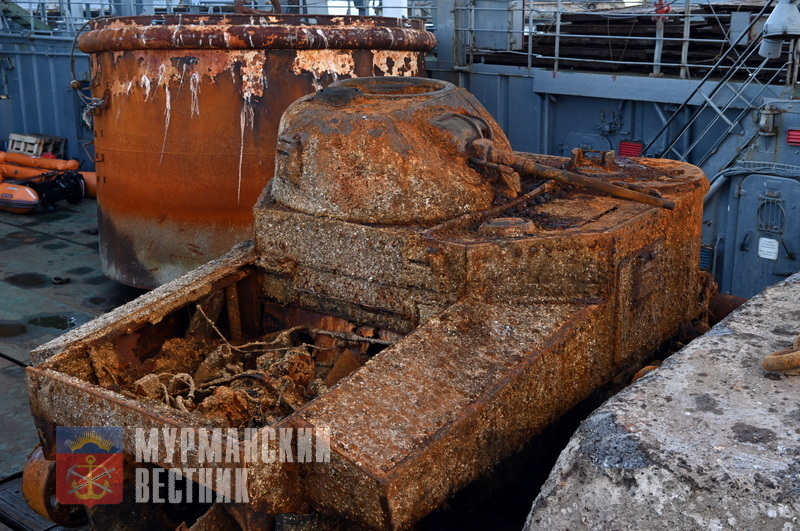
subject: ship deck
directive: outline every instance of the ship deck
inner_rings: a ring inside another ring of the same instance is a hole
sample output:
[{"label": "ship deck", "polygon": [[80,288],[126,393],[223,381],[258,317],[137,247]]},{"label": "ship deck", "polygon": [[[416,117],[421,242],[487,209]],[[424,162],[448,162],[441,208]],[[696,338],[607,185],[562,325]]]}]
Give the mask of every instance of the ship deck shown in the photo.
[{"label": "ship deck", "polygon": [[79,204],[71,205],[61,202],[54,211],[24,215],[0,212],[0,426],[0,528],[49,529],[54,526],[30,512],[19,494],[20,474],[27,457],[39,441],[29,408],[24,368],[30,364],[29,350],[138,296],[142,291],[108,280],[101,272],[98,248],[96,202],[92,199],[86,199]]}]

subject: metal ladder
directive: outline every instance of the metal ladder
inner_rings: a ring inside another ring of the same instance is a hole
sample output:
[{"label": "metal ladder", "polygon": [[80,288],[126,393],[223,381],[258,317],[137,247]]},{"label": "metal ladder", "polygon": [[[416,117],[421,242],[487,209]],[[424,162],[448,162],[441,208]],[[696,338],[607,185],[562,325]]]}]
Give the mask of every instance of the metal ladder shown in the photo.
[{"label": "metal ladder", "polygon": [[51,32],[52,28],[35,15],[14,2],[6,0],[0,0],[0,17],[7,22],[12,22],[24,28],[36,31],[44,31]]},{"label": "metal ladder", "polygon": [[[674,158],[681,161],[686,161],[696,148],[711,132],[716,125],[722,122],[726,128],[721,134],[715,131],[716,139],[706,152],[694,157],[693,163],[701,167],[731,135],[744,135],[745,129],[742,125],[742,121],[760,107],[760,99],[765,92],[772,96],[778,97],[768,89],[789,62],[778,68],[766,83],[758,82],[758,77],[767,65],[768,59],[763,59],[755,69],[748,66],[747,61],[758,51],[760,40],[753,39],[740,54],[735,48],[744,36],[748,34],[757,21],[767,12],[774,0],[768,0],[759,13],[754,17],[745,31],[732,43],[686,99],[665,122],[661,129],[642,151],[647,152],[658,139],[668,131],[673,122],[689,107],[690,102],[698,95],[702,100],[702,104],[696,106],[677,133],[658,156]],[[713,117],[704,128],[682,152],[676,147],[681,139],[688,134],[696,120],[707,111],[713,112]],[[710,81],[713,76],[723,70],[723,63],[730,56],[737,56],[719,81]],[[739,153],[757,137],[757,132],[741,143]],[[747,73],[745,81],[734,84],[731,80],[740,73]],[[738,155],[720,167],[725,168],[736,162]],[[757,88],[749,90],[751,86]]]}]

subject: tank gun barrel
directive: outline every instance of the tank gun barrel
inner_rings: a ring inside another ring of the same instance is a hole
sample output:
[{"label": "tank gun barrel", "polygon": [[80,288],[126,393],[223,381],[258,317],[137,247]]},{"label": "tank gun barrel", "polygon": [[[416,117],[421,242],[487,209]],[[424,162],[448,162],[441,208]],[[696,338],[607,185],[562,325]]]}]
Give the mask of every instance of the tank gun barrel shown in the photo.
[{"label": "tank gun barrel", "polygon": [[577,186],[619,198],[638,202],[672,210],[675,206],[673,202],[663,198],[656,191],[644,189],[640,191],[607,182],[603,180],[548,166],[537,163],[521,155],[495,148],[491,140],[485,139],[479,139],[471,143],[472,150],[479,156],[474,157],[489,163],[509,167],[521,174],[557,181],[569,185]]}]

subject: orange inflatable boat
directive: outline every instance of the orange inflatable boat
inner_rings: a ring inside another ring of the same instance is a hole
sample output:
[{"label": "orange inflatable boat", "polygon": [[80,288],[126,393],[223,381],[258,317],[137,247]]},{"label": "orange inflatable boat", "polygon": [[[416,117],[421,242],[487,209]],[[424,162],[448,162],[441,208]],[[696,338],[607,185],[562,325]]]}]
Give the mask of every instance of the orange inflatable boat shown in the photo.
[{"label": "orange inflatable boat", "polygon": [[32,188],[24,185],[2,182],[0,185],[0,209],[10,212],[24,214],[33,212],[40,205],[40,199],[38,193]]},{"label": "orange inflatable boat", "polygon": [[91,191],[90,195],[94,197],[96,174],[90,171],[91,186],[87,186],[84,176],[77,172],[80,164],[77,160],[62,160],[43,157],[33,157],[19,153],[0,152],[0,210],[16,213],[31,213],[41,206],[47,209],[52,209],[56,201],[63,199],[70,203],[78,203],[87,193],[87,189]]}]

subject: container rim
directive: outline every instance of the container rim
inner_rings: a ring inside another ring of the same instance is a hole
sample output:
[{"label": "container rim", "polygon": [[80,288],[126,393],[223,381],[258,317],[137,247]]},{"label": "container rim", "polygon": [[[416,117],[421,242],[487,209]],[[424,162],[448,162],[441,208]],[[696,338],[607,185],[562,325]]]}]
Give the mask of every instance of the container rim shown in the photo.
[{"label": "container rim", "polygon": [[109,28],[124,25],[139,26],[188,25],[228,25],[232,26],[241,25],[264,26],[284,25],[303,26],[328,26],[391,27],[405,29],[424,29],[424,20],[389,17],[372,16],[297,14],[249,14],[229,13],[207,14],[177,13],[179,14],[169,14],[130,16],[112,16],[95,18],[90,23],[90,30]]},{"label": "container rim", "polygon": [[86,53],[148,49],[370,49],[420,51],[431,51],[436,45],[435,35],[425,30],[424,21],[385,17],[371,17],[320,15],[179,14],[162,16],[106,17],[92,21],[89,31],[79,38],[79,48]]}]

